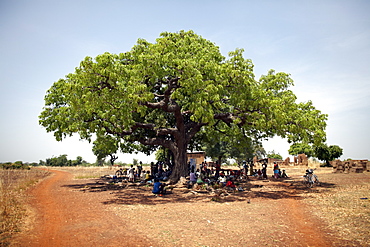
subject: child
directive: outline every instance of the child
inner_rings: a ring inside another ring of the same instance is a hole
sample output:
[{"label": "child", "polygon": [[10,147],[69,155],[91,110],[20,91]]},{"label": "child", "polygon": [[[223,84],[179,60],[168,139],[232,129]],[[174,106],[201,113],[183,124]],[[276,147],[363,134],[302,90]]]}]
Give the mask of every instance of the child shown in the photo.
[{"label": "child", "polygon": [[221,175],[218,179],[219,183],[223,185],[225,185],[227,181],[227,178],[226,177],[222,172]]},{"label": "child", "polygon": [[193,185],[197,183],[197,177],[194,171],[194,169],[192,169],[190,173],[190,181],[188,183],[188,188],[190,189]]},{"label": "child", "polygon": [[130,168],[128,171],[129,182],[135,182],[135,167],[134,169],[132,164]]},{"label": "child", "polygon": [[140,177],[141,183],[145,183],[146,181],[146,174],[148,174],[144,171],[143,170]]},{"label": "child", "polygon": [[145,181],[147,182],[151,179],[150,172],[151,171],[147,171],[145,175]]},{"label": "child", "polygon": [[287,174],[286,174],[285,170],[282,170],[282,172],[281,177],[284,178],[288,178]]}]

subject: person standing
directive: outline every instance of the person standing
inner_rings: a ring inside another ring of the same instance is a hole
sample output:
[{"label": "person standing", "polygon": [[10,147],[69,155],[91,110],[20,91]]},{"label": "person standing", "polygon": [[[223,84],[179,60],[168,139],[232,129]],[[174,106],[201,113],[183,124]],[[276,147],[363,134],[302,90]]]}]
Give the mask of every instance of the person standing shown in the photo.
[{"label": "person standing", "polygon": [[247,176],[248,174],[248,165],[246,161],[243,161],[243,165],[244,175]]},{"label": "person standing", "polygon": [[267,164],[264,162],[262,165],[262,177],[263,179],[267,179]]},{"label": "person standing", "polygon": [[279,167],[277,163],[275,161],[274,163],[273,171],[274,177],[275,179],[279,178]]},{"label": "person standing", "polygon": [[141,177],[142,169],[142,163],[141,160],[137,166],[137,170],[138,176],[140,178]]},{"label": "person standing", "polygon": [[250,176],[253,176],[254,174],[254,168],[253,170],[254,165],[253,161],[251,161],[249,166],[250,168]]},{"label": "person standing", "polygon": [[130,182],[134,182],[135,180],[135,167],[134,169],[132,164],[130,168],[128,171],[128,179],[129,177],[128,181]]},{"label": "person standing", "polygon": [[215,167],[216,165],[215,170],[216,168],[215,178],[218,179],[221,167],[221,165],[219,161],[216,161],[216,163]]},{"label": "person standing", "polygon": [[154,162],[151,162],[151,164],[150,169],[151,169],[150,173],[152,176],[153,177],[154,177],[156,168],[156,166]]}]

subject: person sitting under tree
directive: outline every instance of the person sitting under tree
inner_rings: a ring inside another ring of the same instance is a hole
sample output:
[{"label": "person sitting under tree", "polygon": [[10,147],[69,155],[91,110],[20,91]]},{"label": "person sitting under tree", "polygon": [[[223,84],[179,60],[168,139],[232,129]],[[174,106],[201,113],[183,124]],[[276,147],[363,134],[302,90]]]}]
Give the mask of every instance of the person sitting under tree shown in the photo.
[{"label": "person sitting under tree", "polygon": [[165,184],[158,181],[160,180],[156,179],[154,181],[152,193],[156,195],[163,196],[161,195],[165,194],[165,189],[164,191]]},{"label": "person sitting under tree", "polygon": [[286,170],[282,170],[282,172],[281,177],[284,178],[288,178],[288,176],[285,171]]},{"label": "person sitting under tree", "polygon": [[151,178],[150,171],[147,171],[145,175],[145,181],[147,182],[151,180]]}]

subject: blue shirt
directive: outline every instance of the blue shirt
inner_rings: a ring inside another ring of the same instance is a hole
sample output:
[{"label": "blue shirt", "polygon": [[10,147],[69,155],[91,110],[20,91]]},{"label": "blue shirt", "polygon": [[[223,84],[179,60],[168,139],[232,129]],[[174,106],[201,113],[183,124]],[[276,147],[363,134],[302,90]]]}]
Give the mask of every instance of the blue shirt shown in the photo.
[{"label": "blue shirt", "polygon": [[152,194],[153,193],[155,194],[160,193],[160,188],[162,184],[163,183],[157,182],[155,182],[153,186]]}]

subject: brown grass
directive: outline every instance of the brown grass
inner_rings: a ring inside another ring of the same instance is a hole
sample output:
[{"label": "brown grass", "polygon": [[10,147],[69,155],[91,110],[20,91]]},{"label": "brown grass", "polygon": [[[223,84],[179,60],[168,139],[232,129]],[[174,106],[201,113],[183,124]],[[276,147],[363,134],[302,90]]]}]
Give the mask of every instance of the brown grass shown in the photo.
[{"label": "brown grass", "polygon": [[[315,187],[311,192],[307,193],[305,201],[313,208],[312,212],[324,220],[331,230],[346,240],[351,241],[358,241],[363,246],[370,246],[370,177],[370,173],[363,173],[339,174],[327,173],[319,175],[320,181],[324,183],[323,186]],[[324,187],[328,184],[330,188]]]},{"label": "brown grass", "polygon": [[112,174],[113,175],[118,168],[106,167],[48,167],[51,169],[69,172],[69,173],[73,174],[75,179],[84,179],[99,178],[104,175],[108,175]]},{"label": "brown grass", "polygon": [[47,172],[35,169],[30,170],[0,170],[0,246],[7,246],[9,243],[11,237],[14,233],[19,232],[22,224],[22,221],[25,215],[25,206],[24,206],[26,195],[25,190],[30,186],[34,184],[39,180],[50,174]]}]

